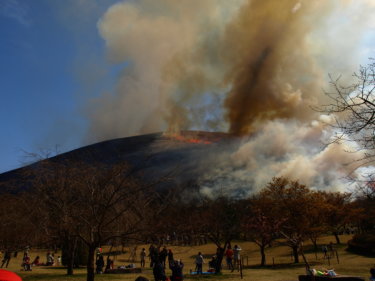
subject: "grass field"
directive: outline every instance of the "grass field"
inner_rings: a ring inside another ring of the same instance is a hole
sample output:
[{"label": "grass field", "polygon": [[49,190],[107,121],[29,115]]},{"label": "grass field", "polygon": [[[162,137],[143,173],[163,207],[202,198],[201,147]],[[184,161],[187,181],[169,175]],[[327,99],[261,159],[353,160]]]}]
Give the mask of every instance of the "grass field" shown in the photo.
[{"label": "grass field", "polygon": [[[258,248],[255,244],[248,242],[234,242],[241,246],[242,250],[241,254],[244,258],[243,280],[250,281],[294,281],[298,280],[298,274],[305,274],[305,268],[303,263],[297,264],[293,264],[290,256],[290,248],[283,246],[279,243],[275,243],[272,248],[267,249],[267,265],[264,269],[259,267],[260,259]],[[321,252],[317,252],[317,260],[315,254],[311,249],[311,245],[307,243],[305,244],[307,258],[314,268],[318,269],[325,268],[334,268],[337,273],[341,275],[351,275],[364,277],[368,281],[370,267],[374,265],[375,261],[374,257],[366,257],[353,254],[346,251],[346,244],[336,246],[339,256],[339,264],[335,258],[331,260],[331,266],[328,265],[328,260],[324,259]],[[194,262],[196,254],[200,251],[206,256],[206,263],[203,269],[207,269],[208,257],[215,253],[216,247],[212,244],[198,246],[184,247],[170,246],[174,253],[175,259],[181,259],[185,265],[184,269],[185,279],[192,280],[240,280],[240,274],[236,271],[232,273],[224,267],[223,274],[219,276],[199,277],[188,276],[189,270],[195,268]],[[31,280],[61,281],[65,280],[74,281],[82,281],[86,279],[86,273],[85,268],[75,270],[74,276],[67,276],[65,268],[56,266],[52,267],[33,267],[33,271],[29,272],[21,271],[21,265],[22,253],[20,253],[17,258],[12,258],[8,269],[17,273],[26,281]],[[135,280],[137,276],[141,275],[153,280],[151,268],[147,268],[140,274],[108,274],[96,275],[96,280],[106,281],[109,280]],[[115,267],[128,264],[129,254],[124,254],[116,257],[115,263]],[[46,250],[30,251],[32,261],[37,254],[41,257],[41,261],[44,262]],[[327,244],[335,239],[331,236],[321,238],[318,242],[320,245]],[[342,243],[346,243],[351,236],[345,235],[341,237]],[[170,274],[170,270],[168,268],[165,273]]]}]

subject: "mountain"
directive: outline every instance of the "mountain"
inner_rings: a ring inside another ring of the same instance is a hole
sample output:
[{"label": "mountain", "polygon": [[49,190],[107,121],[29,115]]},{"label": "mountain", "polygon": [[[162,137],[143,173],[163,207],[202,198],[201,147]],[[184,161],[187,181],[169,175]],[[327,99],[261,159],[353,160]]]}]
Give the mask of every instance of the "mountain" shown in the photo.
[{"label": "mountain", "polygon": [[[104,163],[109,165],[124,162],[137,169],[145,180],[153,180],[168,175],[172,178],[169,184],[180,185],[191,183],[196,183],[201,176],[214,167],[216,154],[224,150],[232,150],[239,139],[225,133],[194,131],[183,131],[178,134],[168,134],[158,133],[115,139],[101,142],[83,147],[49,158],[54,161],[72,161],[76,160],[85,161],[89,163]],[[22,179],[22,175],[27,174],[28,169],[37,169],[39,161],[27,166],[0,174],[0,185],[11,180],[18,188],[22,188],[26,183]]]}]

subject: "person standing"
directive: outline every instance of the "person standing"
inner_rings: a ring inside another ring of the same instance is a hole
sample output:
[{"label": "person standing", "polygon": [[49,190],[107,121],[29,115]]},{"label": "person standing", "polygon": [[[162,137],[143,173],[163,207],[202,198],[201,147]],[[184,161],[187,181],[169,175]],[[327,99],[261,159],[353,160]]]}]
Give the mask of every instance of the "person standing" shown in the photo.
[{"label": "person standing", "polygon": [[166,247],[164,246],[162,250],[160,251],[159,255],[159,259],[161,262],[164,268],[166,268],[166,259],[168,255],[168,252]]},{"label": "person standing", "polygon": [[150,266],[152,268],[154,267],[156,260],[158,256],[156,250],[156,249],[152,243],[149,248],[149,252]]},{"label": "person standing", "polygon": [[154,266],[153,269],[153,273],[155,281],[166,281],[167,278],[166,277],[164,268],[161,262],[160,261],[156,261]]},{"label": "person standing", "polygon": [[3,258],[1,267],[2,269],[4,265],[4,263],[6,268],[7,268],[9,264],[11,258],[11,254],[10,251],[6,250],[4,254],[4,258]]},{"label": "person standing", "polygon": [[169,266],[173,265],[174,261],[174,258],[173,253],[171,249],[169,249],[168,252],[168,262]]},{"label": "person standing", "polygon": [[104,259],[102,255],[99,255],[99,256],[96,262],[96,273],[98,274],[102,274],[103,272],[103,268],[105,264]]},{"label": "person standing", "polygon": [[140,255],[141,266],[142,268],[145,267],[146,252],[145,248],[142,248]]},{"label": "person standing", "polygon": [[239,271],[240,270],[239,265],[240,267],[240,252],[242,249],[237,245],[235,245],[233,249],[233,260],[234,262],[232,272],[236,267]]},{"label": "person standing", "polygon": [[229,245],[225,253],[227,265],[228,269],[232,270],[234,269],[233,264],[233,257],[234,253],[230,245]]},{"label": "person standing", "polygon": [[323,258],[324,259],[328,258],[328,249],[327,245],[323,245],[322,247],[323,255],[324,253]]},{"label": "person standing", "polygon": [[203,255],[202,255],[200,251],[197,256],[195,261],[196,265],[196,273],[198,274],[202,274],[202,269],[204,261]]},{"label": "person standing", "polygon": [[47,261],[46,266],[53,266],[54,264],[54,259],[53,255],[49,252],[47,254]]}]

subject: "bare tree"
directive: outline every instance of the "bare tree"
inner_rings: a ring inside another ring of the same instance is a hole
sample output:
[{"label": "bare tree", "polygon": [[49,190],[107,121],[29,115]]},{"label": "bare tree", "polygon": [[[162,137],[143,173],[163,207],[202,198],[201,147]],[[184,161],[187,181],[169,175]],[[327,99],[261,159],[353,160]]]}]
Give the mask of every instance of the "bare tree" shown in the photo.
[{"label": "bare tree", "polygon": [[70,254],[68,260],[68,274],[72,272],[74,257],[74,248],[78,239],[88,246],[87,281],[93,281],[96,248],[118,239],[125,240],[135,239],[151,225],[149,217],[156,212],[158,196],[154,188],[160,180],[147,183],[140,179],[138,171],[132,168],[125,163],[111,164],[84,160],[73,160],[65,161],[53,159],[47,159],[35,164],[30,175],[32,182],[29,192],[36,209],[41,214],[39,220],[39,229],[42,229],[48,238],[67,244]]},{"label": "bare tree", "polygon": [[255,196],[248,202],[246,215],[242,223],[242,227],[246,234],[247,239],[249,239],[255,243],[259,247],[261,258],[261,266],[266,266],[266,257],[265,252],[266,246],[270,245],[277,237],[277,233],[280,231],[280,227],[284,221],[284,220],[274,216],[271,211],[270,204],[272,204],[268,198],[263,196]]},{"label": "bare tree", "polygon": [[74,255],[78,238],[75,232],[77,226],[73,216],[78,205],[77,193],[75,189],[76,178],[80,171],[79,167],[67,161],[62,161],[58,162],[51,159],[46,159],[33,165],[31,169],[25,170],[24,180],[29,182],[27,206],[29,210],[30,218],[34,221],[37,231],[43,233],[38,242],[40,245],[49,246],[53,244],[63,245],[68,250],[65,259],[67,263],[67,274],[72,276],[73,272]]},{"label": "bare tree", "polygon": [[353,222],[357,222],[358,230],[363,233],[364,232],[373,231],[375,224],[375,207],[374,209],[375,201],[375,182],[368,182],[366,183],[362,183],[358,184],[357,188],[356,199],[354,205],[359,209],[363,209],[362,213],[356,216]]},{"label": "bare tree", "polygon": [[131,170],[125,165],[120,164],[109,167],[101,165],[85,165],[78,176],[75,188],[79,207],[72,216],[76,223],[76,232],[79,238],[88,246],[89,252],[87,268],[87,280],[90,281],[94,280],[94,275],[95,253],[96,248],[117,238],[129,240],[138,236],[149,226],[148,221],[148,214],[152,214],[153,210],[152,208],[155,197],[155,193],[152,189],[153,185],[145,184],[134,177]]},{"label": "bare tree", "polygon": [[28,246],[35,242],[37,233],[33,232],[33,224],[28,215],[28,210],[24,204],[25,196],[21,193],[14,194],[8,193],[4,193],[3,190],[0,194],[1,205],[0,203],[0,250],[10,252],[16,252],[20,250],[23,250]]},{"label": "bare tree", "polygon": [[241,224],[244,212],[244,201],[236,200],[225,197],[220,197],[212,200],[207,199],[201,206],[198,211],[198,215],[195,220],[200,232],[205,234],[207,238],[213,242],[217,247],[216,257],[217,259],[215,272],[220,274],[222,262],[226,249],[230,246],[233,239],[238,238],[241,230]]},{"label": "bare tree", "polygon": [[[336,134],[333,141],[336,142],[347,141],[355,143],[356,150],[364,151],[363,158],[358,159],[359,164],[368,164],[374,162],[375,152],[375,63],[373,59],[367,66],[360,66],[359,72],[353,74],[353,79],[350,85],[345,85],[340,76],[337,78],[330,77],[331,90],[325,93],[331,102],[316,109],[317,111],[328,114],[334,117],[335,121],[332,125],[336,130]],[[370,173],[370,180],[373,180]]]},{"label": "bare tree", "polygon": [[[361,178],[347,176],[358,183],[355,191],[361,198],[357,199],[359,204],[365,211],[363,214],[373,214],[373,200],[375,177],[374,169],[375,151],[375,60],[371,59],[367,65],[360,67],[358,72],[353,74],[353,79],[350,85],[345,86],[340,77],[336,79],[331,78],[331,92],[325,92],[331,102],[327,105],[323,106],[317,110],[335,117],[334,127],[336,134],[333,141],[338,142],[344,141],[353,142],[354,151],[362,151],[362,156],[357,159],[357,167],[364,166],[369,167],[361,171]],[[373,219],[367,219],[365,215],[361,223],[361,228],[373,228]],[[337,217],[336,213],[341,211],[333,208],[332,216]],[[331,198],[335,201],[341,202],[341,198]]]}]

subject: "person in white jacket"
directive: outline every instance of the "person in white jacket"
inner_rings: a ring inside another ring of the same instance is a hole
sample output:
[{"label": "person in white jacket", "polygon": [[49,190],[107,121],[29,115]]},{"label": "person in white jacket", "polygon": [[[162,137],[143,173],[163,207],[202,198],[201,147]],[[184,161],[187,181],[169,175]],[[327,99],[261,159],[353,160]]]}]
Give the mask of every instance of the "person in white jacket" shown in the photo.
[{"label": "person in white jacket", "polygon": [[233,254],[234,266],[232,272],[236,267],[239,271],[240,259],[240,252],[242,249],[237,245],[235,245],[233,249]]},{"label": "person in white jacket", "polygon": [[203,255],[202,255],[200,251],[197,256],[195,261],[196,265],[196,273],[198,274],[202,274],[202,269],[204,261]]}]

